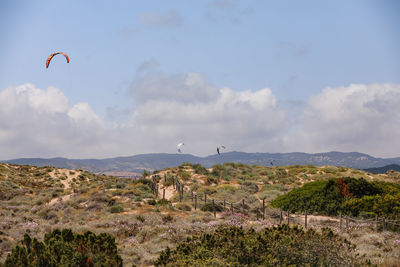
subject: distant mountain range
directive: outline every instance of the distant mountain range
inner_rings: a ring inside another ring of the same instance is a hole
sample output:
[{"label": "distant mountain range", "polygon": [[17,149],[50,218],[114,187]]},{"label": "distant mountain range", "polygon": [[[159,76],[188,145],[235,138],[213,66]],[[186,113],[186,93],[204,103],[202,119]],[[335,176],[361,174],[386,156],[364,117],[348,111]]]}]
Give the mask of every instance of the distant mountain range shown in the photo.
[{"label": "distant mountain range", "polygon": [[396,158],[376,158],[366,154],[355,152],[343,153],[345,152],[336,152],[318,153],[312,154],[296,152],[292,153],[253,153],[237,152],[222,153],[221,155],[212,155],[205,157],[199,157],[188,154],[169,154],[165,153],[151,154],[143,154],[126,157],[119,157],[103,159],[83,159],[51,158],[47,159],[39,158],[22,158],[2,161],[2,162],[25,165],[48,166],[71,169],[84,169],[96,173],[137,173],[141,173],[145,170],[151,171],[171,167],[178,166],[185,162],[201,164],[206,167],[210,167],[215,164],[221,164],[227,162],[231,162],[242,163],[250,165],[258,165],[271,166],[271,164],[281,166],[298,164],[303,165],[311,164],[317,166],[327,165],[344,166],[359,169],[363,169],[380,167],[391,164],[400,164],[400,157]]},{"label": "distant mountain range", "polygon": [[381,167],[371,168],[363,169],[366,171],[375,174],[383,174],[390,170],[400,172],[400,165],[396,164],[392,164]]}]

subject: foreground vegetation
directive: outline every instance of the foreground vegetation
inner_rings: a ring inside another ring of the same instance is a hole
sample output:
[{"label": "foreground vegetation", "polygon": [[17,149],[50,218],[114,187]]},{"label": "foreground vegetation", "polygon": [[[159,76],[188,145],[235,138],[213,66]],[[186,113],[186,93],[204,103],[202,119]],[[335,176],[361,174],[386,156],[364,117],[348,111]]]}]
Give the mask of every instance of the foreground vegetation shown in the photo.
[{"label": "foreground vegetation", "polygon": [[[74,233],[83,234],[88,231],[96,235],[107,233],[115,237],[115,243],[125,266],[150,266],[168,246],[172,250],[189,237],[213,233],[214,229],[224,226],[242,226],[245,232],[252,227],[258,232],[279,222],[279,220],[256,221],[255,215],[247,214],[220,212],[214,217],[210,203],[205,204],[199,200],[196,211],[189,192],[193,191],[201,198],[207,193],[207,199],[225,200],[238,204],[245,200],[246,210],[252,211],[260,206],[261,200],[265,199],[267,205],[276,198],[311,182],[350,177],[357,179],[364,177],[366,181],[381,181],[399,183],[400,179],[399,173],[393,172],[381,175],[375,175],[352,169],[328,166],[322,167],[309,166],[267,167],[228,163],[208,169],[196,164],[184,164],[178,167],[164,169],[153,173],[144,173],[142,179],[135,180],[94,174],[81,170],[70,170],[47,167],[41,168],[0,163],[0,262],[4,262],[7,256],[28,233],[32,239],[43,240],[45,235],[57,229],[70,228]],[[331,229],[356,245],[355,252],[364,255],[374,263],[391,262],[400,263],[400,257],[398,253],[400,242],[399,234],[391,232],[377,233],[371,228],[360,228],[356,231],[348,231],[341,233],[333,228]],[[185,187],[185,193],[182,202],[173,186],[177,178]],[[310,225],[329,226],[329,217],[315,220],[310,215]],[[152,190],[154,184],[159,185],[159,195],[155,195]],[[276,213],[274,209],[267,209],[268,215]],[[165,201],[161,198],[165,188]]]},{"label": "foreground vegetation", "polygon": [[346,240],[338,236],[328,229],[323,229],[320,234],[312,230],[305,231],[297,227],[290,228],[286,225],[278,227],[266,228],[263,231],[257,232],[252,228],[246,231],[241,228],[235,226],[218,228],[214,233],[208,234],[203,234],[190,238],[186,241],[179,244],[176,249],[172,250],[168,248],[162,252],[160,256],[155,262],[155,266],[354,266],[360,264],[360,260],[355,258],[353,251],[354,247]]},{"label": "foreground vegetation", "polygon": [[104,233],[97,235],[89,231],[82,234],[75,234],[69,229],[64,229],[63,231],[57,230],[45,235],[43,243],[34,238],[33,240],[28,234],[24,234],[24,238],[21,242],[21,245],[17,245],[7,257],[3,265],[0,265],[5,267],[22,266],[77,266],[122,266],[122,259],[118,254],[116,245],[114,239],[111,235]]},{"label": "foreground vegetation", "polygon": [[382,216],[393,219],[400,218],[400,184],[384,182],[369,182],[362,178],[358,179],[347,177],[346,178],[332,179],[308,183],[301,187],[293,190],[287,194],[280,196],[271,202],[272,206],[294,212],[302,212],[306,211],[329,215],[337,215],[340,213],[347,215],[357,216],[361,215],[369,217]]}]

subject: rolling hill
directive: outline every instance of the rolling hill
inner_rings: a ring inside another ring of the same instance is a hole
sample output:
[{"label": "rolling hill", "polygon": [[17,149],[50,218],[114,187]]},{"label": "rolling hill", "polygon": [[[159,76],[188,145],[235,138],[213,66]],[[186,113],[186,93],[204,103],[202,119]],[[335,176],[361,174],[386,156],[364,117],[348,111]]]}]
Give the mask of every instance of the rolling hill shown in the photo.
[{"label": "rolling hill", "polygon": [[400,158],[376,158],[366,154],[355,152],[336,152],[318,153],[312,154],[296,152],[292,153],[249,153],[233,151],[219,155],[210,155],[206,157],[199,157],[188,154],[169,154],[165,153],[147,154],[141,154],[132,156],[101,159],[83,159],[53,158],[46,159],[40,158],[24,158],[5,160],[2,162],[14,164],[41,166],[51,166],[60,168],[75,169],[82,169],[97,173],[102,173],[127,172],[132,175],[141,173],[145,170],[151,171],[161,169],[172,166],[177,166],[185,162],[196,164],[200,164],[206,167],[210,167],[216,164],[221,164],[229,162],[241,163],[251,165],[271,166],[272,161],[274,165],[285,166],[298,164],[301,165],[307,165],[311,164],[316,166],[331,165],[362,169],[379,167],[391,164],[400,164]]}]

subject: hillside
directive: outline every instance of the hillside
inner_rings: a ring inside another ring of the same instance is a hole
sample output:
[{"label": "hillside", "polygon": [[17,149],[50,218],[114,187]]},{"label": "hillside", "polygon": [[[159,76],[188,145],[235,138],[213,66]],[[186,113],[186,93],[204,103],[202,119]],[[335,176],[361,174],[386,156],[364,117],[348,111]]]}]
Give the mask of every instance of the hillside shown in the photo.
[{"label": "hillside", "polygon": [[400,165],[396,164],[392,164],[381,167],[371,168],[364,169],[364,171],[369,172],[375,174],[383,174],[389,171],[393,171],[400,172]]},{"label": "hillside", "polygon": [[7,160],[2,162],[14,164],[41,166],[51,166],[59,168],[76,169],[83,169],[91,172],[98,173],[118,174],[124,172],[121,176],[126,177],[140,175],[144,169],[150,171],[166,168],[172,166],[178,166],[186,162],[194,164],[200,164],[206,167],[210,167],[216,164],[222,164],[228,162],[233,162],[251,165],[271,166],[271,162],[275,165],[283,166],[296,165],[307,165],[311,164],[317,166],[329,165],[349,167],[359,169],[378,167],[390,164],[400,164],[400,158],[390,158],[386,159],[380,158],[375,158],[366,154],[354,152],[348,153],[338,152],[318,153],[314,154],[300,153],[256,153],[234,152],[229,152],[218,155],[212,155],[205,157],[199,157],[187,154],[168,154],[164,153],[156,154],[145,154],[126,157],[121,157],[102,159],[78,159],[56,158],[45,159],[39,158],[26,158]]},{"label": "hillside", "polygon": [[[364,178],[369,181],[399,182],[399,173],[392,173],[372,175],[362,171],[343,167],[323,166],[280,166],[266,167],[227,163],[215,165],[208,169],[196,164],[186,164],[171,168],[166,168],[147,175],[141,179],[127,179],[93,174],[83,170],[72,170],[50,167],[36,167],[24,165],[0,164],[0,263],[11,250],[26,233],[39,239],[43,239],[44,234],[56,229],[69,228],[78,233],[88,231],[98,234],[104,232],[111,234],[115,237],[118,251],[124,262],[124,266],[130,266],[134,263],[140,266],[150,266],[167,247],[173,248],[191,236],[209,233],[220,226],[235,225],[247,228],[252,227],[258,231],[279,223],[277,210],[268,208],[269,203],[277,197],[309,182],[344,177]],[[400,240],[400,234],[393,232],[375,232],[373,228],[364,227],[362,231],[353,229],[340,232],[335,227],[335,218],[315,215],[309,215],[309,225],[317,230],[325,226],[331,226],[334,231],[357,245],[356,252],[367,257],[377,263],[389,260],[400,262],[396,250],[396,240]],[[266,199],[266,219],[262,221],[256,219],[254,211],[260,207],[262,198]],[[214,218],[212,201],[223,211],[223,199],[227,202],[226,212],[218,212]],[[176,181],[185,187],[182,200],[175,187]],[[292,215],[291,224],[301,223],[303,219],[300,215]],[[191,194],[192,190],[198,198],[197,210]],[[155,184],[158,188],[158,197],[154,194]],[[231,202],[235,213],[229,213],[230,206]],[[165,200],[161,199],[165,188]],[[207,193],[207,204],[203,203]],[[244,199],[244,209],[241,208]]]}]

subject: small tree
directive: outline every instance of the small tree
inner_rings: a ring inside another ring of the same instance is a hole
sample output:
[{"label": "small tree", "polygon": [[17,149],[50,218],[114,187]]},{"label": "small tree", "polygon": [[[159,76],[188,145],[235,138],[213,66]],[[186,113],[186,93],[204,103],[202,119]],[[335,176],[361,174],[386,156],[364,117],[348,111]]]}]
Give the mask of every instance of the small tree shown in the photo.
[{"label": "small tree", "polygon": [[122,266],[122,259],[118,254],[114,237],[106,233],[102,233],[97,235],[89,231],[82,234],[75,234],[69,229],[65,229],[61,231],[57,229],[50,233],[46,234],[43,242],[38,241],[36,238],[32,239],[28,234],[25,234],[21,244],[16,246],[7,257],[3,265],[6,266],[58,266]]}]

